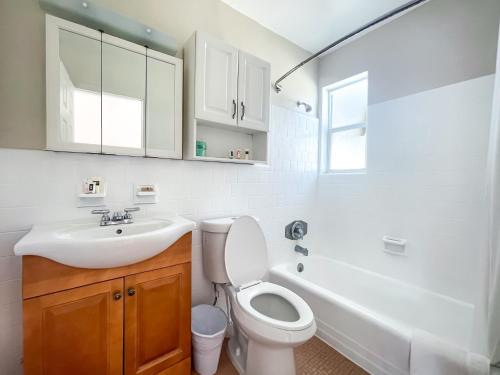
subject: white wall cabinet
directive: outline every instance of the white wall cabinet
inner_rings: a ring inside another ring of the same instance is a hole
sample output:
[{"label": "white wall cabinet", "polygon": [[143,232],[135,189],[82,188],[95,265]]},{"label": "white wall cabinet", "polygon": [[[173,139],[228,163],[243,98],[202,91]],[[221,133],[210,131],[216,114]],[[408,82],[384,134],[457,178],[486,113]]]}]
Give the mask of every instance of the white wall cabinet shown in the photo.
[{"label": "white wall cabinet", "polygon": [[237,108],[238,61],[238,50],[235,48],[205,34],[198,33],[196,43],[196,61],[195,106],[196,118],[229,125],[237,126],[237,118],[236,114]]},{"label": "white wall cabinet", "polygon": [[146,156],[182,159],[182,60],[149,49],[122,39],[111,36],[47,14],[46,20],[47,150],[85,152],[137,156]]},{"label": "white wall cabinet", "polygon": [[[201,160],[242,163],[268,163],[268,142],[270,99],[270,63],[244,52],[205,33],[197,31],[188,42],[184,50],[185,101],[184,112],[184,159]],[[246,149],[250,152],[250,160],[229,158],[229,150],[241,150],[243,156]],[[196,141],[203,141],[207,146],[206,155],[196,155]]]},{"label": "white wall cabinet", "polygon": [[238,57],[238,96],[239,112],[238,125],[245,128],[259,130],[267,132],[269,128],[270,85],[270,64],[264,61],[246,53],[240,51]]}]

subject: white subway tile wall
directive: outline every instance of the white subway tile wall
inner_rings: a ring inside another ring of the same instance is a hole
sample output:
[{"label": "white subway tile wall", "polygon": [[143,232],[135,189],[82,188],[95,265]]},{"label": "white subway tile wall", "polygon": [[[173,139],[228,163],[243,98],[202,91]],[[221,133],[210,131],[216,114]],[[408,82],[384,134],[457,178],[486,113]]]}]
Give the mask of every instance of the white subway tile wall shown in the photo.
[{"label": "white subway tile wall", "polygon": [[[132,205],[133,183],[158,183],[160,187],[160,200],[158,204],[141,206],[140,216],[159,215],[163,212],[174,212],[194,220],[227,215],[249,214],[259,217],[267,238],[271,264],[295,258],[292,242],[284,238],[284,225],[295,219],[311,220],[316,186],[318,145],[318,119],[273,105],[271,122],[270,147],[271,156],[269,167],[108,156],[0,149],[0,282],[0,375],[21,375],[22,344],[21,259],[13,255],[13,246],[34,224],[91,217],[91,208],[77,208],[77,186],[87,177],[102,176],[108,184],[108,192],[105,203],[109,208],[119,210]],[[201,233],[196,229],[193,238],[193,304],[211,301],[212,295],[211,286],[203,275],[201,260]]]},{"label": "white subway tile wall", "polygon": [[[475,304],[479,294],[479,284],[483,276],[479,262],[481,252],[485,252],[484,197],[486,163],[494,77],[490,75],[370,106],[368,112],[368,169],[366,174],[323,175],[319,180],[319,220],[316,230],[329,236],[319,236],[318,251],[330,257],[464,301]],[[383,235],[407,239],[407,256],[402,257],[383,253]]]}]

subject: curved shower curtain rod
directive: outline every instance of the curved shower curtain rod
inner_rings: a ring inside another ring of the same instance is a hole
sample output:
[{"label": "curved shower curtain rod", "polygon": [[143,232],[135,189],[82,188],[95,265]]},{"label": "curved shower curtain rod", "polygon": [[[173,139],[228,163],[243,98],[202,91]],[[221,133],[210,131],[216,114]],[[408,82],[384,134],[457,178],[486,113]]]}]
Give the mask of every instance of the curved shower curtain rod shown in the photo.
[{"label": "curved shower curtain rod", "polygon": [[291,69],[275,81],[276,82],[272,85],[274,89],[278,94],[282,89],[280,82],[312,60],[318,57],[327,51],[336,46],[358,34],[372,27],[373,26],[409,9],[429,0],[413,0],[389,12],[384,14],[352,32],[335,41],[309,57]]}]

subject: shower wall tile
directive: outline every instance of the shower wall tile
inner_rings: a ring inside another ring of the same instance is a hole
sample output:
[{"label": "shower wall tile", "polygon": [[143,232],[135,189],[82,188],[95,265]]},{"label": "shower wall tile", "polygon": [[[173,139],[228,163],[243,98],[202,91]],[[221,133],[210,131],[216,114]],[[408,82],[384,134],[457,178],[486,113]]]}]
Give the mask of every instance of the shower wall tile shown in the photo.
[{"label": "shower wall tile", "polygon": [[[317,228],[322,233],[329,233],[328,238],[320,236],[317,247],[321,253],[350,263],[454,298],[473,303],[479,294],[479,279],[482,274],[479,263],[479,253],[484,250],[485,226],[484,188],[493,85],[493,76],[486,76],[370,106],[368,112],[367,174],[320,175],[318,184],[319,214]],[[407,257],[399,257],[383,252],[382,238],[385,234],[408,239]]]}]

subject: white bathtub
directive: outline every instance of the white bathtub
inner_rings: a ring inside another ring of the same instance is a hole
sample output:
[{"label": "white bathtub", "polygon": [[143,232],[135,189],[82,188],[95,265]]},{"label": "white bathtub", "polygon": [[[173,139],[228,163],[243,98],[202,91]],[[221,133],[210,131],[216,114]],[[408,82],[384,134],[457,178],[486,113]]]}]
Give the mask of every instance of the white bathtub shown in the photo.
[{"label": "white bathtub", "polygon": [[299,262],[279,265],[272,269],[270,275],[271,281],[289,288],[305,299],[313,310],[318,326],[318,336],[372,374],[396,375],[409,374],[409,357],[412,332],[414,328],[422,329],[441,337],[451,342],[468,349],[472,332],[474,309],[473,305],[425,290],[345,263],[321,256],[299,257],[304,266],[304,271],[300,273],[296,270]]}]

